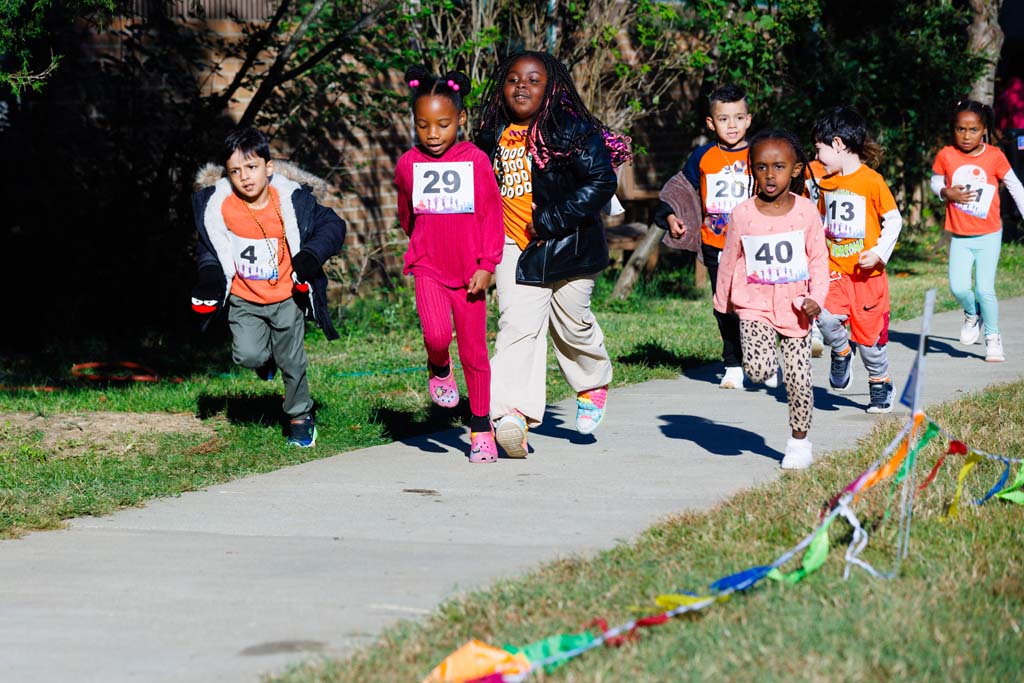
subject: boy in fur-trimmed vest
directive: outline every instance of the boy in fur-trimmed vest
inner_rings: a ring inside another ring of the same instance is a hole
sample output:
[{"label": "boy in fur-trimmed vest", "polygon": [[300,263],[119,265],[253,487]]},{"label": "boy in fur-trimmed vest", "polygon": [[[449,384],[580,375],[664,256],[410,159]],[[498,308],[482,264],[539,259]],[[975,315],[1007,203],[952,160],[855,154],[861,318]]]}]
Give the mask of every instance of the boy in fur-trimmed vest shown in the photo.
[{"label": "boy in fur-trimmed vest", "polygon": [[[309,313],[330,340],[338,337],[327,310],[327,280],[321,265],[342,248],[346,231],[345,223],[330,209],[319,204],[310,188],[275,170],[266,136],[253,128],[243,128],[228,134],[222,150],[223,169],[212,164],[198,172],[192,206],[199,239],[197,251],[198,281],[192,292],[192,309],[205,317],[204,328],[217,310],[226,306],[232,338],[233,362],[256,370],[261,377],[270,381],[279,368],[285,385],[284,412],[289,418],[289,444],[305,447],[314,447],[317,434],[306,373],[307,359],[304,347],[305,317]],[[307,181],[301,172],[287,173]]]}]

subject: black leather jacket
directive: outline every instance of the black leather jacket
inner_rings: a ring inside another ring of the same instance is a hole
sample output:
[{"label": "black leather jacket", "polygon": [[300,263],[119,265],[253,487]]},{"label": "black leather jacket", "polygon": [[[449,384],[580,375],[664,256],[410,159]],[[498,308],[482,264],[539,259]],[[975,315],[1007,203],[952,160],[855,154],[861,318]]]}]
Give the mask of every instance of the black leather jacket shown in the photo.
[{"label": "black leather jacket", "polygon": [[[540,285],[599,272],[608,266],[609,258],[601,211],[614,194],[617,187],[617,178],[611,164],[610,156],[600,131],[593,131],[586,138],[581,150],[573,156],[571,164],[554,169],[539,169],[535,162],[532,166],[533,201],[537,206],[533,214],[533,223],[539,239],[527,245],[517,264],[516,279],[519,284]],[[475,143],[494,161],[501,132],[480,131]],[[558,134],[566,140],[570,135],[584,133],[590,124],[564,115]]]}]

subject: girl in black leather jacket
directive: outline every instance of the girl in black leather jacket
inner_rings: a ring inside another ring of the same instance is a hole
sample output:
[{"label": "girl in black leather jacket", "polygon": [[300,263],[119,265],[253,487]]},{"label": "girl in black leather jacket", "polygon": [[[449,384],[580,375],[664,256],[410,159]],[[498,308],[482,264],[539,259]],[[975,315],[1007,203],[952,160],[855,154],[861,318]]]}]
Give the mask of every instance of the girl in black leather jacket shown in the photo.
[{"label": "girl in black leather jacket", "polygon": [[614,134],[586,109],[564,65],[547,53],[521,52],[506,58],[496,69],[483,96],[474,140],[492,159],[502,196],[506,238],[502,261],[495,272],[500,315],[493,360],[491,417],[496,421],[496,439],[510,457],[526,457],[528,428],[541,423],[544,411],[547,332],[550,328],[560,369],[577,394],[577,430],[590,434],[602,419],[612,370],[601,330],[589,306],[596,275],[608,265],[608,253],[600,211],[613,197],[618,182],[613,168],[631,158],[627,139]]}]

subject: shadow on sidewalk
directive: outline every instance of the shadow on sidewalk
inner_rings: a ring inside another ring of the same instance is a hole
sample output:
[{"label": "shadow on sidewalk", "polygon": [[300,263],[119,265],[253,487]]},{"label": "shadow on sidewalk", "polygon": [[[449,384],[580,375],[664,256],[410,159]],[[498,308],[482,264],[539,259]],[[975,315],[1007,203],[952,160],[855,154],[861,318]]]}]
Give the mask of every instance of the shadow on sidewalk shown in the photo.
[{"label": "shadow on sidewalk", "polygon": [[468,425],[470,416],[468,400],[461,400],[459,405],[454,409],[443,408],[432,403],[423,417],[421,411],[402,411],[384,407],[378,407],[371,412],[370,420],[383,426],[386,435],[392,439],[431,453],[444,453],[451,449],[461,452],[468,451],[469,440],[462,437],[466,434],[463,425]]},{"label": "shadow on sidewalk", "polygon": [[[780,462],[784,454],[768,446],[761,435],[745,429],[718,423],[703,417],[688,415],[659,415],[659,419],[665,422],[660,428],[666,438],[686,440],[711,453],[723,456],[737,456],[747,452],[764,456]],[[788,432],[788,427],[782,425],[783,430]]]},{"label": "shadow on sidewalk", "polygon": [[[932,355],[940,353],[955,358],[967,358],[984,359],[984,352],[973,352],[974,345],[969,350],[959,343],[959,339],[929,335],[926,354]],[[890,331],[889,336],[891,342],[902,344],[912,351],[916,351],[919,341],[919,334],[894,331]],[[984,349],[984,345],[979,345],[979,349]]]}]

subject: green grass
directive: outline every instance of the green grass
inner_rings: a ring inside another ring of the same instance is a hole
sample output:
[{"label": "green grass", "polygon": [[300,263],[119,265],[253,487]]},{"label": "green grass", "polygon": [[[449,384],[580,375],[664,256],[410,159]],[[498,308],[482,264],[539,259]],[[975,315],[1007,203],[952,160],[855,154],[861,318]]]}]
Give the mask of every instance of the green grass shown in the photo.
[{"label": "green grass", "polygon": [[[139,340],[136,360],[144,360],[164,374],[181,376],[181,383],[87,386],[72,381],[67,371],[73,362],[107,359],[108,352],[101,346],[42,353],[31,359],[6,359],[0,367],[0,382],[7,387],[54,385],[54,392],[10,389],[0,392],[0,536],[15,536],[26,530],[54,528],[71,516],[102,514],[155,497],[173,495],[226,480],[460,424],[463,415],[433,407],[425,391],[424,355],[410,290],[400,290],[384,297],[366,298],[347,310],[341,325],[342,340],[328,343],[318,331],[307,335],[312,393],[317,403],[320,438],[316,450],[286,447],[278,419],[281,383],[260,383],[252,372],[232,366],[223,334],[201,341],[205,349],[168,348],[156,340]],[[677,376],[681,370],[717,360],[721,348],[706,289],[693,288],[693,271],[664,262],[655,279],[641,284],[627,302],[609,301],[616,272],[607,272],[598,282],[593,303],[615,365],[615,386]],[[138,432],[103,443],[43,440],[40,430],[4,421],[3,414],[18,411],[49,417],[84,411],[198,415],[204,418],[207,430],[157,435]],[[945,259],[926,260],[902,245],[890,267],[894,318],[918,316],[925,289],[936,286],[940,311],[956,306],[947,289]],[[1001,297],[1024,295],[1024,247],[1005,245],[997,285]],[[548,401],[557,401],[572,394],[549,358]],[[127,438],[135,445],[126,451],[116,445]]]},{"label": "green grass", "polygon": [[[893,581],[877,580],[857,569],[844,582],[842,558],[851,528],[838,519],[830,529],[830,556],[822,569],[794,587],[765,582],[707,610],[642,632],[639,639],[618,649],[600,648],[537,680],[661,682],[732,681],[786,682],[981,681],[1020,681],[1024,657],[1024,559],[1019,551],[1024,508],[994,499],[984,506],[962,505],[958,517],[943,522],[942,515],[952,497],[960,458],[953,458],[919,499],[914,512],[910,555]],[[877,456],[901,425],[888,419],[851,451],[831,454],[811,468],[738,495],[707,512],[683,515],[651,528],[632,543],[619,545],[589,560],[571,559],[551,563],[524,577],[499,582],[491,588],[442,604],[433,615],[419,623],[404,622],[386,631],[374,645],[350,659],[299,666],[275,679],[279,683],[325,683],[418,681],[453,650],[473,636],[496,646],[523,644],[558,633],[577,632],[597,616],[615,624],[660,611],[652,601],[661,592],[703,589],[713,580],[757,564],[767,564],[814,528],[821,504],[847,484]],[[1024,453],[1024,382],[1002,386],[934,410],[931,416],[976,448],[1020,458]],[[862,557],[883,571],[894,566],[896,517],[885,520],[889,486],[885,483],[869,491],[855,507],[872,538]],[[969,476],[964,501],[980,497],[997,479],[1002,467],[984,462]],[[921,452],[919,481],[946,445],[937,441]]]}]

